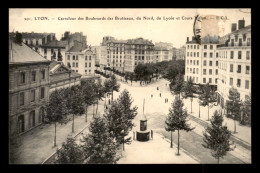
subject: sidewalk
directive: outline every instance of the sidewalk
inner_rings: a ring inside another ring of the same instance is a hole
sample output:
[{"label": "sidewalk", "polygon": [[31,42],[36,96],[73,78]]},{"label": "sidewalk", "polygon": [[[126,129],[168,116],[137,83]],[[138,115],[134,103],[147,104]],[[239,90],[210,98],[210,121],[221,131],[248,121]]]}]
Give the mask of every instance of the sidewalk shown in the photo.
[{"label": "sidewalk", "polygon": [[[174,148],[170,148],[170,143],[160,135],[156,133],[153,134],[154,139],[146,142],[140,142],[135,140],[129,145],[125,145],[125,151],[122,151],[122,156],[121,158],[118,162],[118,164],[197,164],[198,162],[191,157],[184,153],[183,149],[180,149],[180,156],[176,156],[177,150],[175,143],[173,147]],[[132,135],[132,132],[128,133]]]},{"label": "sidewalk", "polygon": [[[232,135],[240,139],[241,139],[251,145],[251,127],[240,125],[238,121],[236,121],[236,130],[238,133],[233,134],[234,128],[234,120],[229,118],[227,118],[224,114],[223,119],[224,117],[223,125],[226,125],[228,128],[232,133]],[[184,99],[184,105],[187,109],[188,114],[189,114],[195,117],[199,118],[199,109],[198,98],[194,98],[192,104],[192,113],[190,113],[191,109],[191,105],[189,97],[188,99]],[[205,106],[206,107],[200,106],[200,119],[204,121],[204,122],[211,123],[208,121],[208,108],[209,107]],[[213,107],[209,109],[209,118],[210,120],[216,110],[220,110],[220,106],[219,105],[217,106],[213,106]]]},{"label": "sidewalk", "polygon": [[[66,141],[66,138],[70,135],[74,136],[85,128],[84,132],[89,130],[86,128],[92,120],[93,114],[93,107],[92,105],[88,107],[88,118],[86,123],[85,120],[85,115],[79,116],[75,116],[74,121],[74,132],[72,135],[72,120],[65,124],[57,124],[56,141],[57,147],[53,147],[54,145],[54,124],[44,124],[28,132],[21,136],[21,144],[18,149],[18,156],[16,164],[40,164],[46,159],[54,153],[57,149],[61,147],[62,143]],[[104,109],[104,101],[99,101],[98,114],[102,113]]]}]

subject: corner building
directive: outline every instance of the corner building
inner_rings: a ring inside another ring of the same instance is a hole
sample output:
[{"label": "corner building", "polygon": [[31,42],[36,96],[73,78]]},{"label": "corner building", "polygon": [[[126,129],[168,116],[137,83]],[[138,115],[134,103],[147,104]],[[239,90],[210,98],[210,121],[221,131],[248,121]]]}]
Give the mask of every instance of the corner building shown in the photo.
[{"label": "corner building", "polygon": [[151,41],[141,38],[124,40],[117,40],[113,37],[108,36],[104,37],[103,36],[103,41],[100,46],[107,46],[107,58],[105,62],[107,62],[107,67],[113,68],[122,72],[134,72],[134,69],[137,64],[142,63],[150,63],[153,61],[153,57],[154,45]]},{"label": "corner building", "polygon": [[244,101],[246,97],[251,95],[251,25],[244,27],[244,21],[240,19],[239,23],[239,27],[236,31],[236,24],[232,24],[232,32],[229,34],[221,38],[222,43],[218,46],[217,51],[219,55],[219,82],[217,88],[218,102],[223,108],[227,100],[228,100],[229,90],[232,87],[236,88],[240,94],[240,100]]}]

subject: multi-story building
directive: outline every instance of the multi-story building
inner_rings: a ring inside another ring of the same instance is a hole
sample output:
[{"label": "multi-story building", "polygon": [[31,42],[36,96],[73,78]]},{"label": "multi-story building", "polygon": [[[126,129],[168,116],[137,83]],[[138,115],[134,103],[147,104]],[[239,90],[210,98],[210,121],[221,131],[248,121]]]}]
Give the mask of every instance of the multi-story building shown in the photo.
[{"label": "multi-story building", "polygon": [[49,99],[49,85],[50,81],[49,74],[49,69],[50,61],[44,58],[34,50],[22,42],[21,34],[19,38],[17,33],[17,36],[9,38],[9,129],[10,135],[16,134],[20,134],[29,130],[39,125],[43,122],[44,114],[44,110],[43,106],[46,104]]},{"label": "multi-story building", "polygon": [[[36,33],[32,32],[30,33],[24,32],[20,33],[22,34],[22,41],[30,47],[34,49],[36,52],[40,53],[40,46],[44,44],[46,44],[52,41],[52,40],[56,40],[55,35],[55,33]],[[9,33],[13,36],[15,35],[14,31],[13,33]]]},{"label": "multi-story building", "polygon": [[62,36],[61,41],[66,41],[67,43],[66,51],[70,49],[71,47],[76,46],[78,45],[75,45],[81,43],[84,48],[88,47],[87,46],[87,36],[85,36],[84,37],[83,32],[79,32],[71,33],[68,31],[66,31]]},{"label": "multi-story building", "polygon": [[65,52],[67,47],[67,43],[68,42],[64,41],[53,40],[49,42],[40,46],[40,53],[45,59],[50,60],[55,60],[60,62],[64,62]]},{"label": "multi-story building", "polygon": [[240,94],[240,99],[244,101],[246,97],[251,95],[251,25],[244,27],[245,21],[243,20],[239,20],[239,26],[237,30],[236,24],[232,24],[231,33],[221,38],[221,43],[217,49],[219,65],[219,81],[217,86],[218,100],[222,107],[223,107],[228,99],[229,89],[232,87],[236,88]]},{"label": "multi-story building", "polygon": [[62,37],[60,41],[59,41],[55,39],[45,43],[45,44],[40,45],[40,51],[39,53],[45,58],[49,60],[55,60],[61,62],[62,62],[66,65],[67,64],[64,57],[65,57],[65,52],[71,49],[73,46],[78,47],[80,46],[84,48],[81,49],[85,49],[87,46],[86,36],[84,36],[82,32],[77,32],[73,34],[70,34],[70,32],[65,32],[63,37]]},{"label": "multi-story building", "polygon": [[76,72],[82,75],[94,75],[95,65],[95,61],[96,55],[91,47],[85,48],[81,46],[77,45],[79,46],[74,46],[69,49],[65,54],[66,54],[66,59],[65,57],[64,63],[68,66],[70,66],[72,71],[75,72]]},{"label": "multi-story building", "polygon": [[92,48],[93,50],[96,55],[96,60],[95,64],[97,64],[101,67],[97,68],[101,71],[102,71],[105,69],[103,68],[107,66],[107,46],[103,46],[101,45],[99,46],[93,46]]},{"label": "multi-story building", "polygon": [[154,44],[154,51],[155,49],[154,53],[153,62],[169,61],[173,59],[173,53],[172,49],[173,49],[172,43],[160,42],[158,42]]},{"label": "multi-story building", "polygon": [[174,59],[179,60],[185,60],[186,50],[185,46],[183,46],[179,48],[174,50],[175,52],[175,56],[176,58]]},{"label": "multi-story building", "polygon": [[192,81],[196,84],[204,84],[208,83],[211,85],[217,85],[218,73],[218,61],[216,57],[218,56],[216,50],[217,45],[218,41],[210,40],[206,42],[202,42],[200,45],[195,38],[194,36],[190,42],[188,37],[187,39],[186,46],[186,53],[185,74],[185,81],[187,81],[189,77],[190,78],[194,80]]},{"label": "multi-story building", "polygon": [[103,38],[103,42],[100,44],[103,46],[107,46],[107,67],[110,67],[123,72],[133,72],[136,65],[140,63],[149,63],[153,62],[153,56],[154,44],[150,41],[142,38],[123,40],[117,40],[113,37],[108,36]]},{"label": "multi-story building", "polygon": [[49,74],[50,76],[50,82],[49,93],[57,89],[62,88],[70,87],[74,85],[79,85],[80,83],[81,75],[75,72],[74,72],[62,63],[63,62],[52,61],[50,64],[49,68],[50,70]]},{"label": "multi-story building", "polygon": [[165,47],[161,47],[155,46],[154,49],[153,58],[153,62],[155,63],[163,61],[168,61],[172,60],[172,51],[169,50]]}]

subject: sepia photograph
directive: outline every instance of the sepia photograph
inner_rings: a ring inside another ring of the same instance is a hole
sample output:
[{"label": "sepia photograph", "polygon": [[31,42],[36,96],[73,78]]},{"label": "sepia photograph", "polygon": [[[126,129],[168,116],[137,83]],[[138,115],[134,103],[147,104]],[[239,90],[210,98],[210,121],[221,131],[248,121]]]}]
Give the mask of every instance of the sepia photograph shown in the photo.
[{"label": "sepia photograph", "polygon": [[251,8],[78,8],[9,8],[9,35],[8,39],[9,71],[8,142],[9,164],[39,164],[43,165],[68,164],[252,164],[251,138]]}]

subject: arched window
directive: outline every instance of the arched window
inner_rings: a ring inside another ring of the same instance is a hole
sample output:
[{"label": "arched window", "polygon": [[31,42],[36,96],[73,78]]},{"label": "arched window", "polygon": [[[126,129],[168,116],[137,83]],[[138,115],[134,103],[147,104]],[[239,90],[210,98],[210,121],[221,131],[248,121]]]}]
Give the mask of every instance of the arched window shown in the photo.
[{"label": "arched window", "polygon": [[34,110],[30,112],[29,121],[29,127],[31,128],[35,126],[35,110]]},{"label": "arched window", "polygon": [[18,118],[18,133],[20,133],[24,132],[24,115],[20,115]]}]

